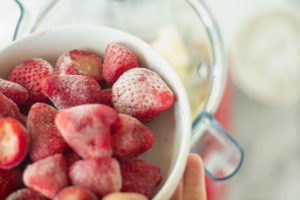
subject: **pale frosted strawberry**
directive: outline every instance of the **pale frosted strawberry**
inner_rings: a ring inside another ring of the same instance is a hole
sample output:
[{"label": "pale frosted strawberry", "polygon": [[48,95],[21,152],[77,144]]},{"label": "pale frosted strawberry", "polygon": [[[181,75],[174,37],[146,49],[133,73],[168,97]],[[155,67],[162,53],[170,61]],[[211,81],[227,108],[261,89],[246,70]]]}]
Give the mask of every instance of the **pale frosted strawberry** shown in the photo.
[{"label": "pale frosted strawberry", "polygon": [[48,96],[53,103],[59,110],[69,108],[74,106],[86,104],[99,103],[100,101],[101,88],[97,81],[93,78],[87,76],[77,75],[53,75],[55,76],[50,76],[43,82],[42,89],[43,93]]},{"label": "pale frosted strawberry", "polygon": [[110,126],[114,123],[117,118],[117,114],[115,110],[108,106],[100,104],[90,104],[88,105],[84,105],[78,106],[64,110],[60,111],[57,115],[55,121],[56,125],[62,134],[65,140],[74,151],[81,157],[86,159],[91,158],[109,157],[112,153],[110,139]]},{"label": "pale frosted strawberry", "polygon": [[17,104],[19,105],[26,101],[28,97],[28,93],[26,89],[22,86],[16,83],[2,79],[1,77],[0,80],[0,92],[9,98]]},{"label": "pale frosted strawberry", "polygon": [[59,193],[55,198],[54,200],[98,200],[97,196],[89,190],[83,187],[74,186],[70,186],[70,187],[65,188],[59,192]]},{"label": "pale frosted strawberry", "polygon": [[29,94],[28,100],[32,101],[33,102],[48,102],[48,98],[42,93],[41,88],[41,84],[44,79],[48,76],[53,73],[53,68],[50,63],[47,62],[47,61],[40,58],[34,58],[25,61],[18,65],[13,68],[10,72],[8,76],[8,80],[19,84],[26,88]]},{"label": "pale frosted strawberry", "polygon": [[23,161],[27,154],[30,140],[28,132],[20,122],[12,118],[3,118],[1,119],[0,120],[0,168],[5,169],[10,169],[17,166],[18,165]]},{"label": "pale frosted strawberry", "polygon": [[161,179],[161,174],[159,168],[153,164],[142,160],[127,160],[129,161],[124,161],[120,163],[123,185],[122,186],[122,192],[131,192],[140,193],[150,198],[152,197],[156,187],[160,183]]},{"label": "pale frosted strawberry", "polygon": [[134,68],[124,73],[117,81],[112,88],[112,99],[114,107],[118,112],[130,115],[136,118],[142,122],[148,122],[153,120],[163,111],[169,108],[173,103],[173,93],[166,83],[162,79],[158,74],[148,69],[142,68]]},{"label": "pale frosted strawberry", "polygon": [[3,200],[10,194],[21,187],[22,185],[22,177],[21,170],[18,168],[14,168],[9,170],[0,169],[0,199]]},{"label": "pale frosted strawberry", "polygon": [[154,140],[153,135],[149,128],[136,119],[128,115],[122,114],[118,114],[118,120],[113,124],[112,129],[112,136],[111,140],[113,151],[113,156],[120,159],[126,159],[130,158],[135,157],[143,153],[152,147]]},{"label": "pale frosted strawberry", "polygon": [[102,61],[100,57],[96,54],[92,52],[82,50],[78,50],[76,49],[66,53],[59,57],[59,58],[56,64],[56,70],[59,74],[74,75],[84,75],[92,77],[99,81],[102,79]]},{"label": "pale frosted strawberry", "polygon": [[78,161],[72,165],[69,169],[69,176],[72,184],[77,186],[86,187],[92,191],[100,198],[110,193],[119,192],[121,188],[122,181],[119,164],[115,159],[111,158],[103,158],[99,159],[91,159]]},{"label": "pale frosted strawberry", "polygon": [[28,188],[22,188],[24,189],[20,189],[10,194],[5,200],[48,200],[48,198],[47,198],[40,193],[32,189]]},{"label": "pale frosted strawberry", "polygon": [[107,45],[104,57],[103,68],[103,76],[105,80],[108,84],[112,86],[123,73],[128,70],[133,68],[138,67],[138,60],[135,54],[127,48],[119,44],[114,43]]},{"label": "pale frosted strawberry", "polygon": [[67,165],[64,158],[61,154],[55,154],[57,155],[50,156],[46,158],[33,163],[33,164],[27,166],[23,174],[23,181],[26,186],[31,188],[41,193],[45,196],[52,199],[57,195],[60,190],[67,186],[68,186]]},{"label": "pale frosted strawberry", "polygon": [[32,106],[28,115],[27,123],[27,127],[29,132],[31,136],[31,146],[29,152],[30,156],[33,161],[36,161],[58,153],[63,153],[68,151],[69,147],[63,138],[60,132],[57,128],[55,124],[55,118],[58,111],[51,106],[43,103],[37,103]]}]

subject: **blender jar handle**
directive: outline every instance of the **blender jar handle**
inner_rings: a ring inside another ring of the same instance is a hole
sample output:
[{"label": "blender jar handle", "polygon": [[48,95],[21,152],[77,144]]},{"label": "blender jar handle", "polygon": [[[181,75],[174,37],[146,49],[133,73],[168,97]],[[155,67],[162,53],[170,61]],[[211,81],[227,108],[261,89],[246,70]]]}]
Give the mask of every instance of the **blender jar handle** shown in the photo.
[{"label": "blender jar handle", "polygon": [[[198,154],[202,157],[204,164],[206,173],[214,180],[220,181],[221,180],[226,180],[233,176],[240,168],[243,161],[244,154],[242,149],[239,145],[224,128],[222,128],[214,118],[212,113],[216,110],[217,106],[223,92],[226,78],[226,65],[225,52],[222,38],[217,25],[213,17],[203,2],[199,0],[186,0],[198,15],[206,30],[212,49],[212,68],[211,73],[212,86],[209,95],[209,99],[206,104],[203,111],[199,114],[193,122],[192,131],[192,142],[191,151]],[[213,98],[213,101],[209,100]]]},{"label": "blender jar handle", "polygon": [[228,179],[232,177],[240,168],[243,160],[244,154],[242,149],[239,145],[222,126],[220,126],[216,120],[209,113],[203,112],[194,120],[192,127],[192,137],[191,152],[199,154],[203,160],[205,166],[205,170],[208,175],[214,180],[220,181]]}]

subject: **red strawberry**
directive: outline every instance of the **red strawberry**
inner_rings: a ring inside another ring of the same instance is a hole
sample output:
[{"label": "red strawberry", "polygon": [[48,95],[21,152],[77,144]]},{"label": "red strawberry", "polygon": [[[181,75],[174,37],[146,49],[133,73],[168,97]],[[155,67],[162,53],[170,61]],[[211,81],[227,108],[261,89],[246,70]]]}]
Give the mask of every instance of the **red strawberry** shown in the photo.
[{"label": "red strawberry", "polygon": [[110,141],[110,126],[114,123],[117,118],[117,114],[115,110],[105,105],[97,104],[86,105],[78,106],[65,110],[59,112],[56,117],[55,121],[56,125],[62,134],[65,140],[75,152],[79,154],[83,158],[97,158],[111,156],[112,151]]},{"label": "red strawberry", "polygon": [[69,176],[72,184],[75,185],[88,188],[96,194],[99,198],[113,192],[119,192],[121,188],[122,182],[120,171],[119,163],[115,159],[111,158],[102,158],[97,160],[91,159],[78,161],[72,165],[69,169]]},{"label": "red strawberry", "polygon": [[135,157],[143,153],[152,147],[154,141],[152,132],[143,124],[136,119],[127,115],[123,114],[118,114],[118,120],[113,124],[112,129],[112,136],[111,140],[113,151],[114,157],[121,159],[125,159]]},{"label": "red strawberry", "polygon": [[10,72],[8,76],[8,80],[17,83],[21,85],[28,90],[29,96],[29,100],[33,101],[34,102],[48,102],[48,98],[41,92],[41,82],[50,74],[52,74],[53,70],[52,66],[46,61],[42,59],[38,58],[32,58],[34,59],[27,60],[20,64],[14,67]]},{"label": "red strawberry", "polygon": [[78,154],[73,151],[70,151],[66,153],[65,152],[64,157],[68,167],[72,165],[76,162],[80,160],[81,160],[81,158]]},{"label": "red strawberry", "polygon": [[49,97],[54,104],[59,110],[64,109],[79,105],[87,104],[92,103],[99,103],[100,98],[101,88],[95,79],[87,76],[77,75],[56,75],[52,76],[49,76],[44,82],[42,86],[43,93]]},{"label": "red strawberry", "polygon": [[161,174],[159,168],[153,164],[147,162],[142,160],[130,160],[120,163],[123,184],[122,187],[122,192],[131,192],[140,193],[148,197],[149,198],[151,198],[155,190],[156,186],[160,183],[161,179]]},{"label": "red strawberry", "polygon": [[100,99],[99,103],[107,105],[112,107],[113,106],[112,101],[112,90],[110,89],[105,89],[107,90],[102,90],[100,95]]},{"label": "red strawberry", "polygon": [[11,193],[16,190],[20,188],[22,184],[22,180],[21,176],[22,176],[21,172],[19,168],[12,168],[14,169],[6,170],[0,169],[0,199],[3,200]]},{"label": "red strawberry", "polygon": [[0,119],[6,117],[11,117],[21,121],[23,120],[23,117],[22,117],[19,109],[17,105],[10,99],[4,95],[0,92]]},{"label": "red strawberry", "polygon": [[101,75],[102,73],[102,61],[100,57],[94,53],[86,51],[80,50],[73,50],[71,51],[66,53],[59,57],[59,58],[56,64],[56,70],[59,74],[74,75],[83,75],[90,76],[94,78],[98,81],[100,81],[102,77]]},{"label": "red strawberry", "polygon": [[40,193],[32,189],[28,188],[22,188],[24,189],[20,189],[10,194],[6,199],[7,200],[46,200],[49,199],[45,197]]},{"label": "red strawberry", "polygon": [[32,106],[30,111],[28,115],[27,126],[28,130],[31,135],[31,146],[29,152],[31,159],[35,161],[42,159],[54,154],[68,152],[69,148],[56,126],[54,122],[56,115],[59,112],[55,108],[43,103],[37,103]]},{"label": "red strawberry", "polygon": [[113,43],[109,44],[106,48],[103,65],[103,76],[106,81],[109,85],[113,85],[122,74],[126,71],[133,68],[138,67],[138,60],[135,54],[125,47],[119,44]]},{"label": "red strawberry", "polygon": [[2,79],[1,77],[0,80],[0,92],[9,98],[17,104],[19,105],[25,101],[28,97],[28,93],[26,89],[22,86],[16,83]]},{"label": "red strawberry", "polygon": [[128,71],[124,73],[112,87],[112,98],[114,107],[118,112],[130,115],[134,117],[143,122],[147,122],[151,121],[163,111],[167,109],[172,105],[173,101],[173,94],[167,84],[163,81],[159,75],[152,71],[144,68],[136,68]]},{"label": "red strawberry", "polygon": [[18,165],[23,161],[27,154],[29,146],[29,139],[30,141],[29,135],[26,130],[21,123],[16,120],[12,118],[4,118],[0,119],[0,168],[5,169],[10,169]]},{"label": "red strawberry", "polygon": [[74,186],[70,186],[70,187],[65,188],[62,190],[60,192],[56,197],[54,200],[98,200],[97,196],[89,190],[83,187]]},{"label": "red strawberry", "polygon": [[67,168],[66,162],[61,154],[55,154],[57,155],[50,156],[44,159],[38,161],[30,165],[28,165],[23,174],[23,180],[26,186],[30,187],[44,195],[49,198],[54,198],[58,193],[62,189],[68,185]]}]

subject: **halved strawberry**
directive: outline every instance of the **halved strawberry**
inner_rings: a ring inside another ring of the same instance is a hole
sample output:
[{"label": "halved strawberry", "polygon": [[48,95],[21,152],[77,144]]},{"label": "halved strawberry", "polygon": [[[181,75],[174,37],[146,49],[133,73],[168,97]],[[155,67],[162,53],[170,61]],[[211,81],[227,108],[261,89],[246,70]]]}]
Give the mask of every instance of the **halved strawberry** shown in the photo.
[{"label": "halved strawberry", "polygon": [[123,114],[119,114],[118,119],[112,126],[112,135],[111,140],[113,151],[114,157],[121,159],[126,159],[130,158],[135,157],[143,153],[152,147],[154,140],[153,135],[149,128],[147,127],[136,119],[128,115]]},{"label": "halved strawberry", "polygon": [[97,81],[93,78],[87,76],[77,75],[53,75],[55,76],[50,76],[43,82],[42,89],[43,93],[49,97],[50,99],[59,110],[64,109],[79,105],[95,103],[99,103],[100,99],[101,88]]},{"label": "halved strawberry", "polygon": [[106,47],[106,48],[103,65],[103,76],[105,80],[108,84],[112,86],[123,73],[128,70],[133,68],[138,67],[138,60],[135,54],[132,52],[127,48],[119,44],[114,43],[110,44]]},{"label": "halved strawberry", "polygon": [[17,104],[19,105],[26,101],[28,97],[28,91],[22,86],[16,83],[2,79],[1,77],[0,80],[0,92],[9,98]]},{"label": "halved strawberry", "polygon": [[56,154],[46,158],[33,163],[33,164],[27,166],[23,174],[23,180],[25,185],[41,193],[47,197],[53,199],[58,193],[62,189],[68,185],[67,169],[67,165],[64,158],[61,154]]},{"label": "halved strawberry", "polygon": [[83,187],[73,186],[69,186],[71,187],[67,187],[60,191],[58,195],[56,196],[54,200],[98,200],[97,196],[89,190]]},{"label": "halved strawberry", "polygon": [[110,139],[110,126],[114,123],[117,118],[117,114],[115,110],[108,106],[99,104],[92,104],[79,106],[60,111],[57,115],[55,121],[56,125],[62,134],[65,140],[73,150],[77,153],[83,158],[92,158],[109,157],[112,153]]},{"label": "halved strawberry", "polygon": [[21,85],[28,90],[29,96],[28,100],[35,102],[48,102],[48,98],[41,92],[41,83],[48,75],[53,73],[53,68],[50,63],[47,62],[47,61],[40,58],[34,58],[25,61],[18,65],[13,68],[10,72],[8,76],[8,80],[17,83]]},{"label": "halved strawberry", "polygon": [[166,83],[162,79],[158,74],[148,69],[142,68],[134,68],[124,73],[117,81],[112,88],[112,98],[114,107],[118,112],[130,115],[136,118],[142,122],[147,122],[151,121],[157,117],[161,112],[169,108],[173,103],[173,93]]},{"label": "halved strawberry", "polygon": [[46,200],[49,198],[47,198],[40,193],[32,189],[28,188],[22,188],[24,189],[20,189],[10,194],[5,200]]},{"label": "halved strawberry", "polygon": [[29,146],[29,142],[30,140],[29,135],[26,130],[21,123],[16,120],[12,118],[4,118],[0,119],[0,168],[5,169],[10,169],[20,164],[23,160],[27,154]]},{"label": "halved strawberry", "polygon": [[98,81],[100,81],[102,77],[102,61],[100,57],[94,53],[88,51],[80,50],[75,49],[66,53],[59,57],[59,58],[56,64],[56,70],[59,74],[74,75],[83,75],[90,76],[94,78]]},{"label": "halved strawberry", "polygon": [[9,170],[0,169],[0,199],[3,200],[11,193],[16,190],[20,188],[22,185],[22,177],[21,170],[18,168],[14,168]]},{"label": "halved strawberry", "polygon": [[69,147],[63,138],[60,132],[57,128],[54,121],[58,111],[53,107],[43,103],[37,103],[32,106],[28,115],[27,126],[29,132],[31,136],[31,145],[29,151],[30,156],[33,161],[36,161],[58,153],[63,153],[68,151]]},{"label": "halved strawberry", "polygon": [[161,174],[159,168],[153,164],[150,163],[142,160],[126,160],[128,161],[121,162],[120,165],[122,177],[123,184],[122,187],[122,192],[133,192],[140,193],[150,198],[152,197],[156,187],[160,182],[161,180]]},{"label": "halved strawberry", "polygon": [[69,176],[72,184],[77,186],[86,187],[92,191],[100,198],[110,193],[115,192],[119,192],[121,188],[122,182],[119,163],[115,159],[111,158],[102,158],[97,160],[91,159],[78,161],[72,165],[69,169]]}]

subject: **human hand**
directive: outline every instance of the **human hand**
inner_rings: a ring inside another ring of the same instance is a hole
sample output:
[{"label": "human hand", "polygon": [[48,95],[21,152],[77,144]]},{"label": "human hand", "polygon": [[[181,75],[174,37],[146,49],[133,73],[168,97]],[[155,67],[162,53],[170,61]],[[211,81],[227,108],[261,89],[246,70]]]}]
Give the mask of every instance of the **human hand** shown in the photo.
[{"label": "human hand", "polygon": [[[203,163],[200,157],[196,154],[189,154],[185,171],[181,181],[180,182],[175,192],[171,198],[170,200],[206,200],[205,184],[204,177],[204,168]],[[133,193],[114,193],[105,197],[103,200],[146,200],[148,199],[144,196],[139,194]]]}]

